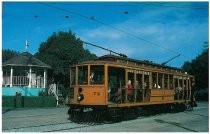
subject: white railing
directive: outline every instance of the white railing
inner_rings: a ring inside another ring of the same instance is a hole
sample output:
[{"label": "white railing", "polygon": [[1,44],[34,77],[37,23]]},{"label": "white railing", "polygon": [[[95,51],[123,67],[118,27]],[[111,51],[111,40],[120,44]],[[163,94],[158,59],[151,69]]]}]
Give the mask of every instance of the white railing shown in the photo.
[{"label": "white railing", "polygon": [[31,86],[34,87],[40,88],[41,86],[43,89],[44,85],[44,78],[42,77],[38,77],[36,78],[32,78],[31,82]]},{"label": "white railing", "polygon": [[15,86],[21,87],[24,86],[28,86],[29,84],[29,78],[28,80],[27,76],[13,76],[12,81],[12,85]]},{"label": "white railing", "polygon": [[[13,76],[12,79],[12,86],[21,87],[25,86],[29,86],[29,78],[26,76]],[[31,81],[31,87],[43,88],[44,86],[44,78],[42,77],[35,77],[37,78],[32,78]],[[10,77],[8,76],[4,77],[3,76],[3,80],[2,87],[9,87],[11,83],[10,81]]]}]

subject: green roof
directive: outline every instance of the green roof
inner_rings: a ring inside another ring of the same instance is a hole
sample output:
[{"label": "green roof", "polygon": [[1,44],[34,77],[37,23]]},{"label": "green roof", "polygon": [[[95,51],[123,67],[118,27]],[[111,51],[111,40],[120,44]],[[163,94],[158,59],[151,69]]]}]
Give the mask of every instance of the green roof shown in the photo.
[{"label": "green roof", "polygon": [[2,63],[2,66],[27,66],[36,67],[51,68],[51,66],[50,66],[36,58],[31,54],[27,52],[25,52],[21,53],[21,54],[10,59]]}]

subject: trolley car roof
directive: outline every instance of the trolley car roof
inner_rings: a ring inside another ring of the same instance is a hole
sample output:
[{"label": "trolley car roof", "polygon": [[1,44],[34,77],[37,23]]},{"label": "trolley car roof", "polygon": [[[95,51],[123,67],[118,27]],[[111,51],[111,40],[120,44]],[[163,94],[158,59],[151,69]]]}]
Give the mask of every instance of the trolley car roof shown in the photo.
[{"label": "trolley car roof", "polygon": [[155,67],[165,68],[173,70],[182,71],[180,68],[172,67],[168,66],[155,63],[152,63],[154,62],[144,60],[143,62],[143,60],[139,60],[123,57],[112,55],[106,55],[102,56],[97,59],[90,61],[81,62],[80,64],[95,64],[100,63],[98,64],[103,63],[101,64],[106,63],[114,63],[129,65],[135,65],[144,66],[142,65],[146,66]]}]

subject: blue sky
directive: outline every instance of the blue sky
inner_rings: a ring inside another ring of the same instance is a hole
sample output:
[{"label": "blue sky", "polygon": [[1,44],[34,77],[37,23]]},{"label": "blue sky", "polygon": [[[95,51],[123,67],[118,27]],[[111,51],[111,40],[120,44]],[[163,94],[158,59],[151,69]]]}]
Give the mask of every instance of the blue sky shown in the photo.
[{"label": "blue sky", "polygon": [[[9,49],[21,52],[25,51],[25,41],[28,40],[29,44],[29,52],[33,54],[37,52],[41,42],[45,42],[53,32],[64,31],[68,32],[70,29],[78,37],[82,40],[110,49],[117,52],[126,54],[129,58],[133,58],[141,60],[149,60],[158,63],[162,63],[175,56],[181,53],[181,56],[173,60],[166,65],[177,67],[181,67],[185,61],[190,61],[203,52],[204,42],[209,41],[209,6],[208,2],[46,2],[3,2],[2,7],[2,49]],[[109,53],[101,49],[85,45],[83,47],[98,56],[101,56]]]}]

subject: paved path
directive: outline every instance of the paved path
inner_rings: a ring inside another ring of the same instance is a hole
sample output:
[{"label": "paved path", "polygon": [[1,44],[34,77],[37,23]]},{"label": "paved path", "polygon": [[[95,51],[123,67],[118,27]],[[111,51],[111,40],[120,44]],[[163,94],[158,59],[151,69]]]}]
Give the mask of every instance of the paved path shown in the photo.
[{"label": "paved path", "polygon": [[149,116],[150,117],[139,117],[138,119],[126,121],[110,124],[94,125],[90,124],[77,124],[72,122],[68,120],[68,116],[67,112],[69,107],[51,108],[22,109],[3,110],[2,119],[2,132],[37,132],[54,131],[77,132],[209,132],[209,106],[208,102],[202,102],[198,103],[198,107],[194,108],[194,111],[188,111],[176,113],[167,113]]}]

